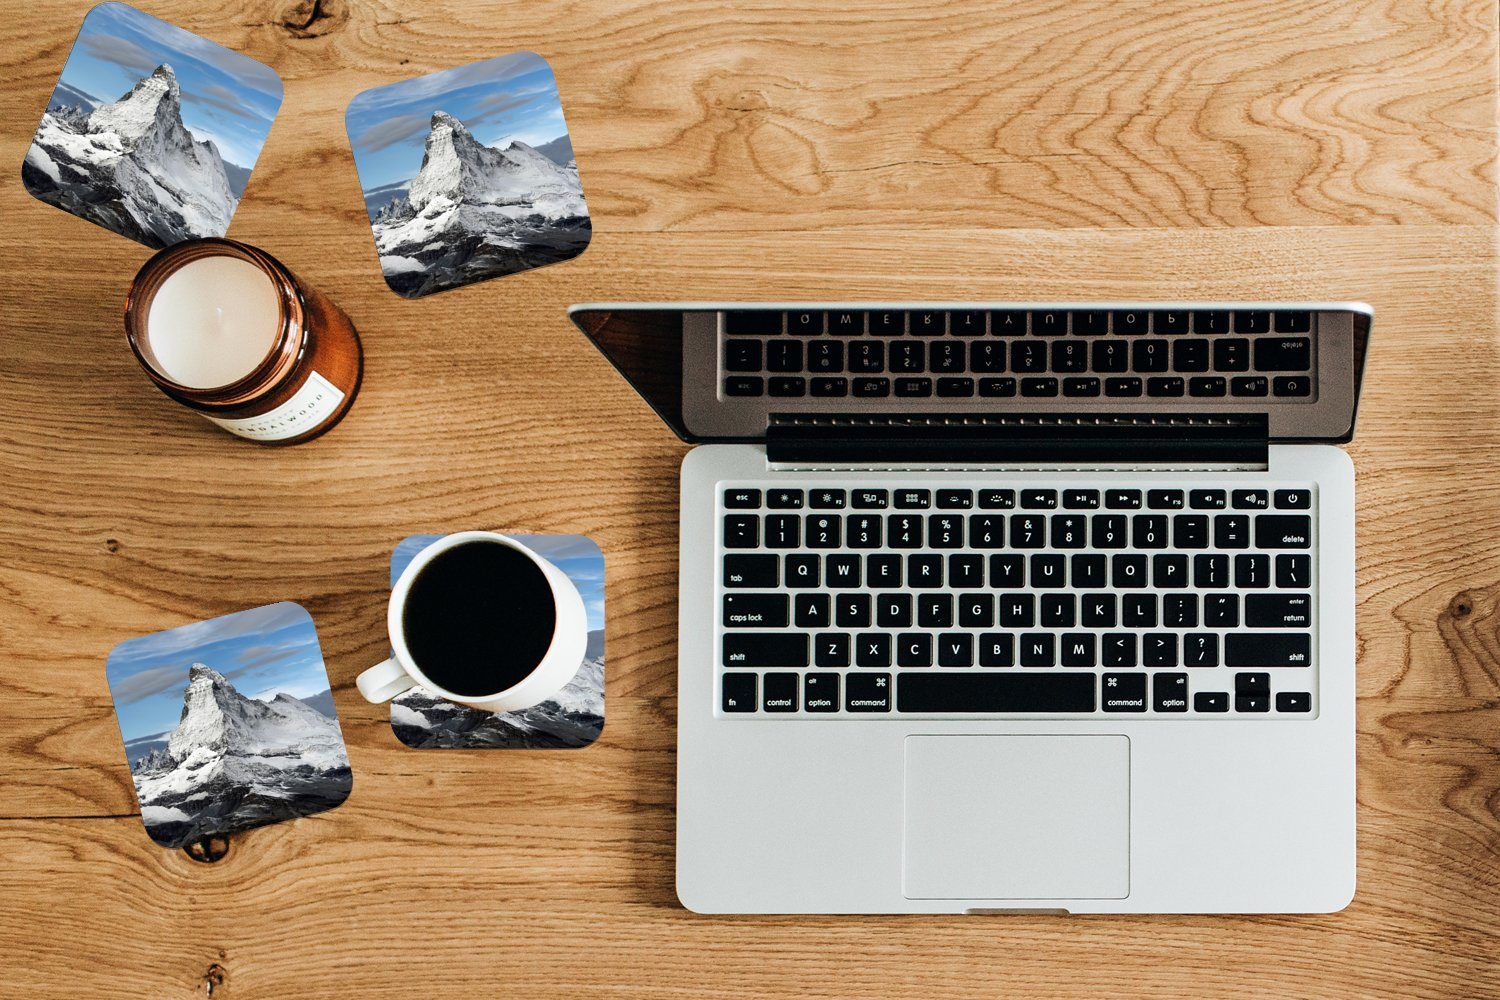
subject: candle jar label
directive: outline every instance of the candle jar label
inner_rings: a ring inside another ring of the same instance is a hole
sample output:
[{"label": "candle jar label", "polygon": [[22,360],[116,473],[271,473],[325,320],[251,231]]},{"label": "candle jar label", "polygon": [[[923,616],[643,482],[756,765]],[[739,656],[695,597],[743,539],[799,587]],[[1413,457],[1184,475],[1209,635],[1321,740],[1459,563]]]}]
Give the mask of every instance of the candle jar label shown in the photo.
[{"label": "candle jar label", "polygon": [[286,402],[263,414],[251,417],[230,419],[204,415],[207,419],[233,434],[253,440],[266,441],[285,440],[308,432],[328,418],[344,399],[344,393],[317,372],[313,370],[303,386]]}]

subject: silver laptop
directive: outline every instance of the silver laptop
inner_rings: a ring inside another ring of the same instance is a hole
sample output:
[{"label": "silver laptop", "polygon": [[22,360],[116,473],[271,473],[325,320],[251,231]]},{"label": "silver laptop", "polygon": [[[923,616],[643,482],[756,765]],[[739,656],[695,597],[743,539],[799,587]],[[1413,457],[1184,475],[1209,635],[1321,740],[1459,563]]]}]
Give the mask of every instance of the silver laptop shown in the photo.
[{"label": "silver laptop", "polygon": [[1338,443],[1351,439],[1372,316],[1362,303],[701,303],[576,305],[570,316],[692,450],[681,467],[677,889],[683,905],[701,912],[1313,912],[1344,908],[1355,888],[1354,470]]}]

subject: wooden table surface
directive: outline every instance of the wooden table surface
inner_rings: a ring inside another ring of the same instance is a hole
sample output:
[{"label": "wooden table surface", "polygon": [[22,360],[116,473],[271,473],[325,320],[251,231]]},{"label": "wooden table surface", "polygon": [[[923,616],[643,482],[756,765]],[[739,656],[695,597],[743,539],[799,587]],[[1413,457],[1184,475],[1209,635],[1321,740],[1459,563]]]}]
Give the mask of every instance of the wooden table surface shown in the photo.
[{"label": "wooden table surface", "polygon": [[[229,234],[266,247],[347,307],[365,337],[367,380],[353,414],[326,439],[284,451],[222,436],[155,393],[125,348],[119,301],[145,250],[29,198],[18,167],[88,2],[0,0],[7,37],[0,63],[0,674],[0,996],[384,998],[455,995],[562,997],[1500,997],[1500,372],[1496,311],[1496,2],[911,1],[471,2],[467,0],[152,0],[149,11],[272,64],[286,80],[286,100]],[[673,887],[677,442],[564,319],[568,303],[606,299],[801,298],[1362,298],[1378,314],[1358,437],[1359,892],[1346,912],[1312,917],[708,918],[681,909]],[[387,554],[405,534],[475,527],[587,533],[608,553],[608,726],[586,751],[427,753],[404,750],[352,679],[382,655]],[[303,603],[317,621],[356,778],[352,797],[338,810],[236,836],[217,864],[155,847],[143,833],[105,682],[105,654],[126,638],[286,598]],[[342,121],[347,101],[365,88],[523,48],[543,53],[555,67],[595,224],[594,245],[577,261],[412,302],[397,299],[380,281]]]}]

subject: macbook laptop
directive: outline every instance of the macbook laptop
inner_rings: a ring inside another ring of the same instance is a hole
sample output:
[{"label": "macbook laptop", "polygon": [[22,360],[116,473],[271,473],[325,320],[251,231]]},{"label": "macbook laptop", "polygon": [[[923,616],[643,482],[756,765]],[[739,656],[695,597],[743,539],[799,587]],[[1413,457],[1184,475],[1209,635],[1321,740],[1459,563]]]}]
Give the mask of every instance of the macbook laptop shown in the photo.
[{"label": "macbook laptop", "polygon": [[1353,897],[1355,873],[1353,468],[1338,444],[1351,439],[1371,320],[1369,307],[1350,303],[798,303],[583,304],[570,310],[576,323],[691,449],[682,465],[678,709],[677,892],[685,906],[701,912],[1300,912],[1340,910]]}]

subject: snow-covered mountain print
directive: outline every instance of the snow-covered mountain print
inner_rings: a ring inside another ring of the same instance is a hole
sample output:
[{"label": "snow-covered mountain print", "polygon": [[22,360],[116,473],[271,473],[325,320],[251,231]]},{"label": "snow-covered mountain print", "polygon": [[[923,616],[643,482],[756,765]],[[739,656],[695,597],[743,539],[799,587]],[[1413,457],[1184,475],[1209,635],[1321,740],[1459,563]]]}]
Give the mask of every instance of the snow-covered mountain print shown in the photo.
[{"label": "snow-covered mountain print", "polygon": [[524,52],[369,91],[354,98],[348,113],[349,129],[382,271],[392,290],[414,297],[568,259],[581,253],[591,238],[591,223],[551,71],[540,57]]},{"label": "snow-covered mountain print", "polygon": [[[310,617],[296,604],[280,603],[125,642],[112,651],[107,671],[143,822],[150,837],[162,846],[181,847],[208,835],[227,834],[332,808],[345,801],[352,787],[352,775]],[[175,725],[160,728],[175,711]]]},{"label": "snow-covered mountain print", "polygon": [[[224,235],[281,98],[281,82],[269,68],[121,4],[105,3],[90,11],[22,165],[23,184],[34,197],[148,246],[157,249],[190,238]],[[121,94],[112,102],[95,95]]]},{"label": "snow-covered mountain print", "polygon": [[[510,536],[559,568],[575,583],[584,602],[589,628],[585,657],[574,677],[554,696],[524,711],[495,714],[452,703],[419,686],[400,694],[391,701],[390,715],[393,732],[404,745],[420,749],[506,748],[529,749],[577,749],[595,742],[603,731],[605,712],[604,656],[604,556],[596,544],[582,535],[516,535]],[[414,535],[402,541],[392,554],[391,577],[393,583],[416,554],[441,535]]]}]

